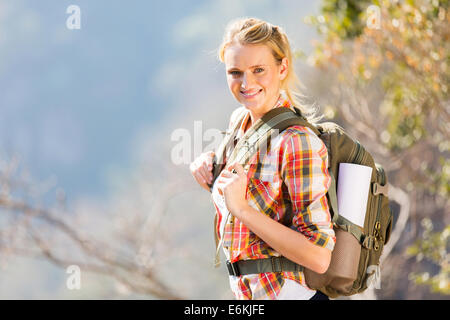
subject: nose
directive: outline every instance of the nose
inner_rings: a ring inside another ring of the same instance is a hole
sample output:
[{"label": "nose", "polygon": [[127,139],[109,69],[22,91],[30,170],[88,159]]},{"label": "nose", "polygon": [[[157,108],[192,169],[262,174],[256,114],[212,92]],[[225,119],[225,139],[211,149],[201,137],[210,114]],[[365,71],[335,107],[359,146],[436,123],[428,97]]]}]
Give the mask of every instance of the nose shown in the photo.
[{"label": "nose", "polygon": [[249,75],[246,71],[245,73],[244,71],[242,79],[241,87],[243,90],[247,90],[251,88],[251,86],[254,82],[254,79],[252,74],[250,73]]}]

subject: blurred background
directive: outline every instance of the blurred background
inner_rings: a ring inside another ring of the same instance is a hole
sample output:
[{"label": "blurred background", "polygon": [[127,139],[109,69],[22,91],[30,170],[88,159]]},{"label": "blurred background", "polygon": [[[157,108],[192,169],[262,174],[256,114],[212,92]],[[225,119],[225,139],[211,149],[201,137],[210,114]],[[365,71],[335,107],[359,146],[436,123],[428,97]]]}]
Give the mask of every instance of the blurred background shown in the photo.
[{"label": "blurred background", "polygon": [[[197,185],[189,172],[189,162],[202,151],[208,151],[208,142],[202,135],[209,129],[225,130],[231,113],[238,105],[227,89],[224,67],[215,56],[226,24],[236,17],[254,16],[284,27],[295,53],[295,67],[307,98],[318,105],[326,120],[337,122],[364,145],[387,171],[391,203],[395,223],[392,236],[382,255],[381,289],[371,289],[352,299],[450,299],[449,271],[450,113],[449,87],[450,69],[450,14],[448,1],[273,0],[155,1],[62,1],[0,0],[0,299],[232,299],[224,266],[214,269],[213,208],[209,194]],[[184,164],[172,162],[176,140],[172,134],[180,128],[191,135],[192,153]],[[80,267],[79,287],[73,288],[72,265]],[[202,140],[201,149],[194,146],[196,137]]]}]

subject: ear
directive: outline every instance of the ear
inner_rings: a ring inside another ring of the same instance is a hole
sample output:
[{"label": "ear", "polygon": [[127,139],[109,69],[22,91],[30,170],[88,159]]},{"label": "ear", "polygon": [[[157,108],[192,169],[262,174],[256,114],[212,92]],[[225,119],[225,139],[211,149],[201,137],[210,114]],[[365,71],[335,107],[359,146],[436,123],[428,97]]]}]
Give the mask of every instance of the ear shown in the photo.
[{"label": "ear", "polygon": [[284,57],[282,60],[280,65],[279,66],[280,70],[279,68],[280,76],[280,80],[283,80],[287,77],[288,73],[288,65],[289,63],[287,57]]}]

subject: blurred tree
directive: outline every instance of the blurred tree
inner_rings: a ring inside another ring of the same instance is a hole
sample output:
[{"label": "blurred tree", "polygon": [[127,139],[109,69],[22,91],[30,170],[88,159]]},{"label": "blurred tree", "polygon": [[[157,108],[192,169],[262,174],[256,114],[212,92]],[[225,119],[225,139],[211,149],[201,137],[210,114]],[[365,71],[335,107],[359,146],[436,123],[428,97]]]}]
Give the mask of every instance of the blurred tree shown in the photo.
[{"label": "blurred tree", "polygon": [[[48,193],[52,186],[33,181],[20,164],[19,157],[14,156],[9,159],[0,157],[0,265],[6,264],[9,256],[21,256],[42,259],[64,269],[72,265],[78,266],[82,272],[87,272],[112,278],[117,291],[122,294],[136,294],[162,299],[181,299],[180,289],[175,293],[163,278],[160,272],[167,269],[166,262],[175,251],[185,251],[184,254],[189,254],[189,250],[173,243],[175,239],[169,235],[178,228],[177,224],[172,222],[169,226],[163,224],[162,219],[173,196],[187,189],[176,177],[180,173],[172,168],[165,174],[166,184],[162,185],[149,175],[148,170],[140,170],[137,178],[133,181],[133,188],[128,187],[129,193],[122,192],[113,204],[110,212],[103,212],[98,208],[90,208],[76,212],[68,212],[65,207],[65,193],[60,189],[56,190],[56,203],[49,207],[42,204],[43,194]],[[167,168],[160,165],[159,169],[162,173]]]},{"label": "blurred tree", "polygon": [[[349,132],[362,141],[375,156],[376,161],[384,165],[391,182],[405,190],[412,204],[408,214],[409,222],[395,232],[403,234],[397,245],[407,246],[409,240],[418,236],[423,228],[419,221],[427,216],[444,231],[436,233],[432,238],[448,240],[448,227],[444,230],[450,201],[450,96],[450,52],[449,1],[429,0],[383,1],[324,0],[319,16],[310,16],[304,21],[315,26],[324,39],[314,43],[314,51],[306,60],[320,71],[316,85],[319,89],[317,95],[323,99],[325,116],[342,123]],[[435,262],[441,267],[435,278],[445,278],[448,286],[448,262],[447,245],[439,247],[445,252]],[[414,255],[424,255],[435,242],[426,237],[427,233],[423,231],[423,242],[417,242],[408,252]],[[401,264],[407,260],[403,250],[390,260]],[[417,281],[431,286],[430,281]],[[396,201],[396,195],[391,192],[392,199]],[[439,292],[448,294],[448,288]],[[404,232],[406,225],[409,233]]]}]

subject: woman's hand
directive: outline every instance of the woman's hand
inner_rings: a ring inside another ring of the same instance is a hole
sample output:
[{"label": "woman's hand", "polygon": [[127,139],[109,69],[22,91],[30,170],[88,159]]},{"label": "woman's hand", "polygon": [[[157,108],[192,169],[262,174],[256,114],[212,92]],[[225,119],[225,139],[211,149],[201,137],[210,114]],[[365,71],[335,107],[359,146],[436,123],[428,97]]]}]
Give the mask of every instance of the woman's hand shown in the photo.
[{"label": "woman's hand", "polygon": [[208,151],[210,152],[203,153],[193,161],[190,165],[190,169],[191,173],[199,185],[206,190],[210,192],[210,187],[208,186],[212,181],[213,176],[212,173],[214,153],[213,151]]},{"label": "woman's hand", "polygon": [[248,206],[246,198],[247,186],[247,176],[242,166],[238,163],[235,163],[223,170],[217,180],[217,185],[218,189],[224,196],[226,205],[231,214],[240,219],[240,213],[244,211]]}]

